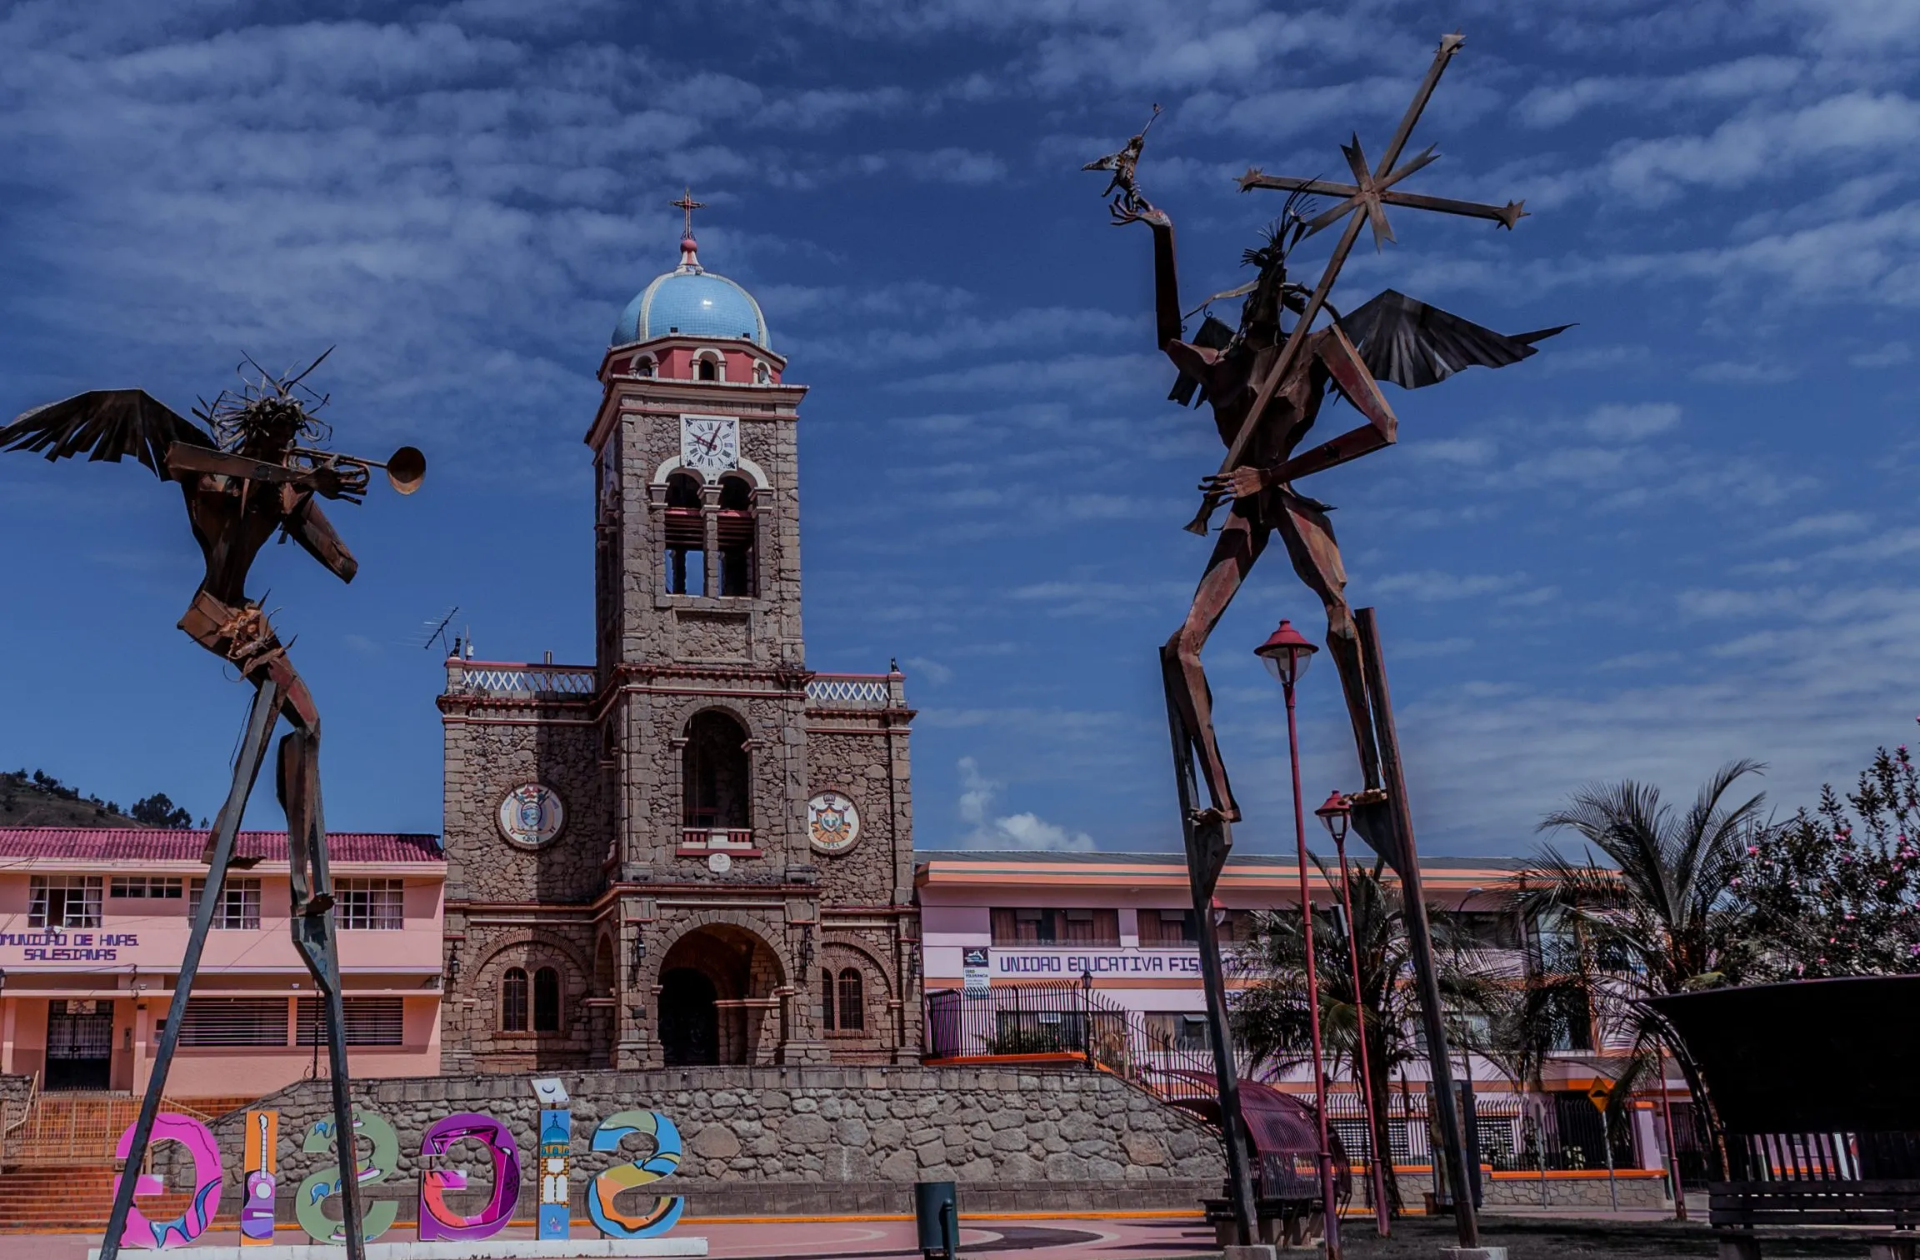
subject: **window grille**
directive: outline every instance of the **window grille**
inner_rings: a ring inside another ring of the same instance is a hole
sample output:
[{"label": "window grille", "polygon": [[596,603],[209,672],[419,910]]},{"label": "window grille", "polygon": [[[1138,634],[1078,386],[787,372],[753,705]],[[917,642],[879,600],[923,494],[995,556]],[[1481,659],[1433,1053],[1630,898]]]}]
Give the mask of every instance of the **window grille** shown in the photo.
[{"label": "window grille", "polygon": [[996,945],[1071,944],[1097,945],[1115,947],[1119,946],[1118,911],[1114,909],[1078,909],[1068,910],[1031,907],[993,908],[990,912],[992,943]]},{"label": "window grille", "polygon": [[538,1032],[559,1032],[561,1027],[561,990],[559,974],[554,967],[542,967],[535,972],[533,978],[533,1031]]},{"label": "window grille", "polygon": [[864,1030],[864,1004],[862,978],[856,968],[846,968],[841,971],[838,980],[838,1030],[844,1032]]},{"label": "window grille", "polygon": [[101,925],[102,877],[69,875],[36,876],[30,877],[30,899],[29,926],[37,928],[97,928]]},{"label": "window grille", "polygon": [[402,879],[341,879],[335,883],[336,912],[340,928],[358,930],[401,930],[404,926],[404,885]]},{"label": "window grille", "polygon": [[178,1044],[182,1047],[241,1047],[286,1046],[288,1033],[288,1002],[283,998],[191,998],[182,1021]]},{"label": "window grille", "polygon": [[[398,1046],[404,1044],[404,999],[398,996],[349,996],[344,999],[345,1039],[348,1046]],[[318,1046],[326,1043],[325,1003],[319,997],[301,997],[298,1002],[296,1024],[299,1046]]]},{"label": "window grille", "polygon": [[118,899],[181,899],[183,895],[183,879],[179,877],[145,876],[114,876],[109,882],[108,897]]},{"label": "window grille", "polygon": [[516,967],[507,969],[502,979],[500,1009],[500,1030],[510,1032],[524,1032],[528,1030],[528,978],[526,970]]},{"label": "window grille", "polygon": [[[212,927],[216,929],[235,930],[257,930],[260,926],[261,882],[258,878],[236,877],[229,876],[223,883],[220,900],[213,915]],[[205,880],[195,879],[191,884],[189,900],[189,915],[197,915],[205,887]]]}]

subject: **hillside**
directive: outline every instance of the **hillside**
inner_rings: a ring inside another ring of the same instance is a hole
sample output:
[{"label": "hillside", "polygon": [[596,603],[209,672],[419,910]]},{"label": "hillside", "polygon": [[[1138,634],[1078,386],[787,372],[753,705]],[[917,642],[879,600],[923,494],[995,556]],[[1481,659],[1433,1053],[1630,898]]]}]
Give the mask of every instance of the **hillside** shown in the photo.
[{"label": "hillside", "polygon": [[174,805],[164,793],[154,794],[123,811],[119,803],[84,794],[41,770],[0,773],[0,827],[37,826],[100,828],[161,826],[176,827],[191,826],[191,813]]}]

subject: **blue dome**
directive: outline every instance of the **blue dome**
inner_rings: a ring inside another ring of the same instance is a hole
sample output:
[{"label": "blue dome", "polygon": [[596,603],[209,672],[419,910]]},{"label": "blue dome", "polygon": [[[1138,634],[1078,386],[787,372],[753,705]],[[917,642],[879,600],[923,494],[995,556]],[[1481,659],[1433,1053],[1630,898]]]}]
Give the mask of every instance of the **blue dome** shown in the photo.
[{"label": "blue dome", "polygon": [[764,348],[770,348],[766,322],[756,299],[734,281],[701,269],[688,241],[683,247],[683,262],[679,267],[654,279],[625,307],[616,324],[611,344],[617,346],[673,335],[750,340]]}]

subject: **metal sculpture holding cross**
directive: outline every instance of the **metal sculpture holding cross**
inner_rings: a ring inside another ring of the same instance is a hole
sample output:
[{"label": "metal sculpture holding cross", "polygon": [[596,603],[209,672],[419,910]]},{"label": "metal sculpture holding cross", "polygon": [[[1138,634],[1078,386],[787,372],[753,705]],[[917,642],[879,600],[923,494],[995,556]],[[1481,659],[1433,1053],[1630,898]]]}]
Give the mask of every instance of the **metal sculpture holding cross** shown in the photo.
[{"label": "metal sculpture holding cross", "polygon": [[[1146,129],[1121,150],[1085,167],[1110,173],[1111,215],[1116,224],[1146,221],[1153,232],[1158,345],[1180,372],[1170,397],[1184,405],[1205,398],[1228,451],[1218,471],[1202,480],[1203,504],[1187,529],[1204,536],[1216,508],[1233,501],[1185,620],[1161,653],[1194,903],[1206,907],[1231,845],[1230,825],[1241,817],[1215,737],[1210,691],[1200,657],[1207,640],[1275,532],[1280,534],[1297,575],[1320,597],[1327,615],[1329,652],[1337,666],[1364,780],[1354,823],[1408,880],[1409,895],[1417,896],[1410,825],[1380,830],[1389,792],[1402,797],[1390,712],[1369,619],[1357,620],[1345,597],[1346,574],[1324,504],[1295,491],[1294,480],[1362,457],[1396,441],[1397,419],[1378,382],[1417,389],[1471,366],[1505,367],[1535,353],[1534,344],[1562,328],[1506,336],[1389,290],[1342,317],[1327,300],[1364,223],[1379,242],[1394,239],[1384,208],[1392,206],[1485,218],[1511,229],[1524,212],[1520,202],[1497,206],[1401,192],[1397,185],[1436,159],[1431,147],[1402,164],[1401,155],[1444,70],[1465,41],[1457,34],[1443,37],[1432,64],[1377,165],[1370,168],[1357,136],[1343,148],[1354,184],[1268,176],[1253,169],[1239,180],[1240,190],[1275,189],[1289,193],[1280,218],[1242,259],[1258,273],[1247,285],[1212,296],[1184,315],[1179,300],[1172,219],[1144,197],[1135,178]],[[1312,291],[1286,280],[1290,250],[1345,218],[1345,227]],[[1352,403],[1365,423],[1301,452],[1329,392]],[[1237,328],[1207,314],[1191,341],[1184,339],[1184,321],[1219,300],[1245,296]],[[1222,1015],[1213,1027],[1224,1109],[1232,1116],[1233,1072]],[[1210,1008],[1224,1008],[1215,964],[1209,969],[1202,949]],[[1209,800],[1196,809],[1195,755]],[[1316,214],[1312,197],[1338,197],[1333,207]],[[1391,809],[1404,822],[1402,798]],[[1313,327],[1324,309],[1332,319]]]}]

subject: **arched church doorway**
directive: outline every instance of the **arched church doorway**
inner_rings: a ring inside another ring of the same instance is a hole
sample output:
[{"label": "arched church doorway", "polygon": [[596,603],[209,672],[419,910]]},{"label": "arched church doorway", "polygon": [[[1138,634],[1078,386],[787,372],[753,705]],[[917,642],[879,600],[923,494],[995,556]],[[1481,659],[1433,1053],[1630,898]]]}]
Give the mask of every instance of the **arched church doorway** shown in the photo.
[{"label": "arched church doorway", "polygon": [[659,1000],[659,1027],[666,1066],[714,1065],[719,1063],[719,1011],[715,986],[705,974],[692,968],[682,967],[664,972]]},{"label": "arched church doorway", "polygon": [[766,1064],[776,1061],[783,1036],[780,1002],[774,995],[785,983],[781,961],[764,939],[750,929],[728,924],[708,924],[682,935],[667,951],[661,963],[658,1026],[664,1062],[670,1066],[718,1064]]}]

